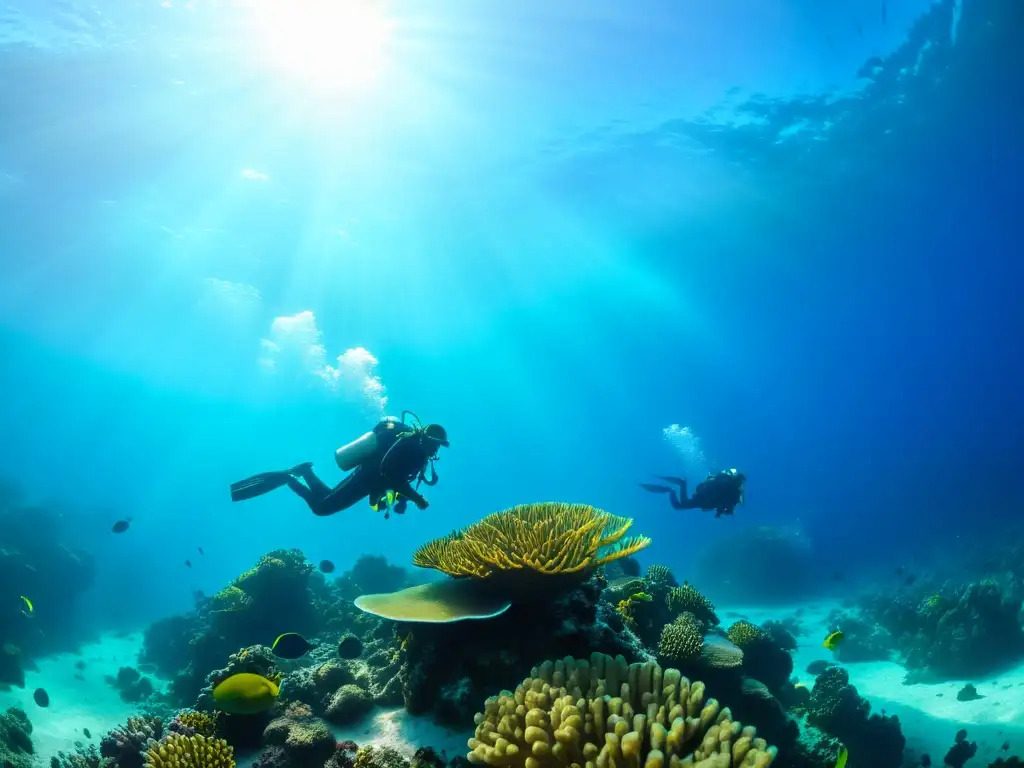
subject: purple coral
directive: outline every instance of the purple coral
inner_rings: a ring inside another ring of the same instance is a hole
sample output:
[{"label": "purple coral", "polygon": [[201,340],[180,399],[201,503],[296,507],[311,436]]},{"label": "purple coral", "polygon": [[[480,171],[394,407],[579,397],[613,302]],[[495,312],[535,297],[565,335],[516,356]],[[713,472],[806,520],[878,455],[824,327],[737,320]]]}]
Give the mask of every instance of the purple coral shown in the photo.
[{"label": "purple coral", "polygon": [[113,759],[118,768],[143,768],[143,754],[151,741],[157,741],[162,737],[164,729],[160,717],[129,717],[125,725],[119,726],[101,740],[100,753],[102,757]]}]

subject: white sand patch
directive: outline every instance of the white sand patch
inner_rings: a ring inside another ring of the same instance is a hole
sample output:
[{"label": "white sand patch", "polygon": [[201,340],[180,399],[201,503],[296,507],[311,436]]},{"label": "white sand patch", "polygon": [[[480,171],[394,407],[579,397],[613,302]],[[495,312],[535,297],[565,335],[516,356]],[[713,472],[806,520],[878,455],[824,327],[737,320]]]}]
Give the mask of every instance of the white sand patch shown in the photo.
[{"label": "white sand patch", "polygon": [[[80,655],[69,653],[38,660],[39,672],[26,671],[26,688],[0,692],[0,709],[18,705],[26,712],[33,727],[32,737],[36,752],[44,765],[60,751],[73,751],[75,742],[98,744],[104,735],[136,712],[136,707],[121,700],[118,692],[104,681],[105,675],[115,675],[121,666],[136,666],[143,636],[134,634],[122,638],[107,636],[95,643],[83,645]],[[42,687],[49,695],[50,705],[43,709],[34,703],[33,692]],[[85,661],[85,669],[79,671],[75,664]],[[83,735],[83,728],[89,729],[92,739]]]},{"label": "white sand patch", "polygon": [[468,752],[467,741],[474,734],[471,727],[463,731],[452,730],[434,723],[430,718],[412,716],[402,708],[374,710],[362,721],[351,726],[332,729],[337,740],[352,740],[360,746],[373,745],[389,746],[410,755],[420,746],[430,746],[439,752],[444,751],[449,759],[457,755],[464,755]]},{"label": "white sand patch", "polygon": [[[843,663],[859,693],[872,703],[872,712],[898,715],[908,748],[931,756],[933,765],[938,765],[951,745],[957,730],[967,728],[969,740],[978,743],[978,754],[970,763],[984,765],[998,757],[1024,753],[1024,665],[985,678],[928,684],[903,685],[906,669],[893,661]],[[798,639],[798,648],[794,655],[794,676],[810,687],[814,679],[805,669],[814,660],[837,661],[821,644],[828,630],[826,623],[828,614],[841,606],[837,603],[813,603],[783,607],[720,607],[718,612],[726,626],[737,619],[733,616],[726,618],[727,613],[734,612],[755,623],[792,616],[800,609],[799,620],[806,634]],[[968,683],[973,683],[984,698],[966,702],[957,701],[957,693]],[[1005,740],[1010,742],[1009,753],[1000,751]]]}]

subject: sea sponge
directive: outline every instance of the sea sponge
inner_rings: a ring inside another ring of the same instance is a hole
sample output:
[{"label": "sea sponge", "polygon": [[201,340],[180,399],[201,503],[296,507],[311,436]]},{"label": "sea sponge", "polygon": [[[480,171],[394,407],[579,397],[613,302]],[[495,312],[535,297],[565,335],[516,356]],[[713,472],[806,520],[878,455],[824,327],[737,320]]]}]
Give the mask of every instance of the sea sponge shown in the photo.
[{"label": "sea sponge", "polygon": [[616,516],[588,505],[548,502],[522,505],[489,515],[473,525],[423,545],[414,554],[413,563],[420,567],[437,569],[452,576],[470,576],[483,579],[503,571],[531,570],[543,574],[562,574],[581,573],[635,553],[650,544],[650,539],[642,536],[624,538],[632,523],[632,519]]},{"label": "sea sponge", "polygon": [[681,664],[694,659],[700,654],[703,643],[703,630],[702,626],[692,613],[682,613],[676,620],[664,627],[659,644],[659,655],[668,662]]},{"label": "sea sponge", "polygon": [[686,680],[676,669],[663,669],[652,662],[627,664],[625,658],[594,653],[589,661],[568,658],[557,662],[544,662],[512,693],[505,690],[485,702],[485,712],[477,714],[475,736],[468,741],[470,763],[507,768],[561,768],[572,765],[588,768],[610,768],[618,766],[670,767],[726,768],[770,765],[778,752],[756,736],[755,729],[732,721],[730,711],[713,699],[705,700],[704,683]]},{"label": "sea sponge", "polygon": [[751,644],[770,640],[769,634],[759,627],[746,620],[741,620],[734,623],[727,632],[728,639],[741,649]]},{"label": "sea sponge", "polygon": [[224,739],[209,739],[199,734],[190,737],[172,733],[150,747],[144,755],[146,768],[235,768],[236,764],[233,755],[233,749]]},{"label": "sea sponge", "polygon": [[700,621],[713,626],[718,625],[720,621],[715,612],[715,608],[712,602],[686,581],[682,586],[672,588],[669,592],[666,599],[669,610],[674,614],[688,612],[696,617]]}]

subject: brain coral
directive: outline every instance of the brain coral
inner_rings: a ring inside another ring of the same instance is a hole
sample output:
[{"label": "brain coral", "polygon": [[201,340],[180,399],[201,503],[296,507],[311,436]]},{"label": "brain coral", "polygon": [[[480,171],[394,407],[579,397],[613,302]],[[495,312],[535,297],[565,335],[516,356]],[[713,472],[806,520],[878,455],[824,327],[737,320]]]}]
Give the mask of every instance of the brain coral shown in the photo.
[{"label": "brain coral", "polygon": [[513,693],[506,691],[485,701],[485,711],[477,715],[475,737],[469,740],[469,761],[475,764],[511,768],[561,768],[566,765],[587,768],[611,768],[618,766],[671,767],[722,768],[770,766],[777,751],[756,737],[755,730],[732,721],[731,714],[714,699],[705,700],[704,683],[691,682],[674,669],[663,669],[652,662],[627,665],[624,658],[594,653],[589,661],[569,658],[540,665]]},{"label": "brain coral", "polygon": [[200,734],[189,736],[171,733],[159,742],[153,744],[144,755],[146,768],[235,768],[236,764],[233,755],[233,749],[223,739],[208,739]]}]

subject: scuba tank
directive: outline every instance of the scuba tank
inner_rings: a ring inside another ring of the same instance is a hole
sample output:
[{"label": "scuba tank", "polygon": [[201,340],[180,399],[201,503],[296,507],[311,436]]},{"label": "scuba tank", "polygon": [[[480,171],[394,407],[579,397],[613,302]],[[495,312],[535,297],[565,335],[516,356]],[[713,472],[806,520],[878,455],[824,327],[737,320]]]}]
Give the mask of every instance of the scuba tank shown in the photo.
[{"label": "scuba tank", "polygon": [[371,430],[347,444],[337,449],[335,453],[336,462],[340,469],[346,472],[352,470],[373,454],[377,447],[377,441],[376,434]]}]

